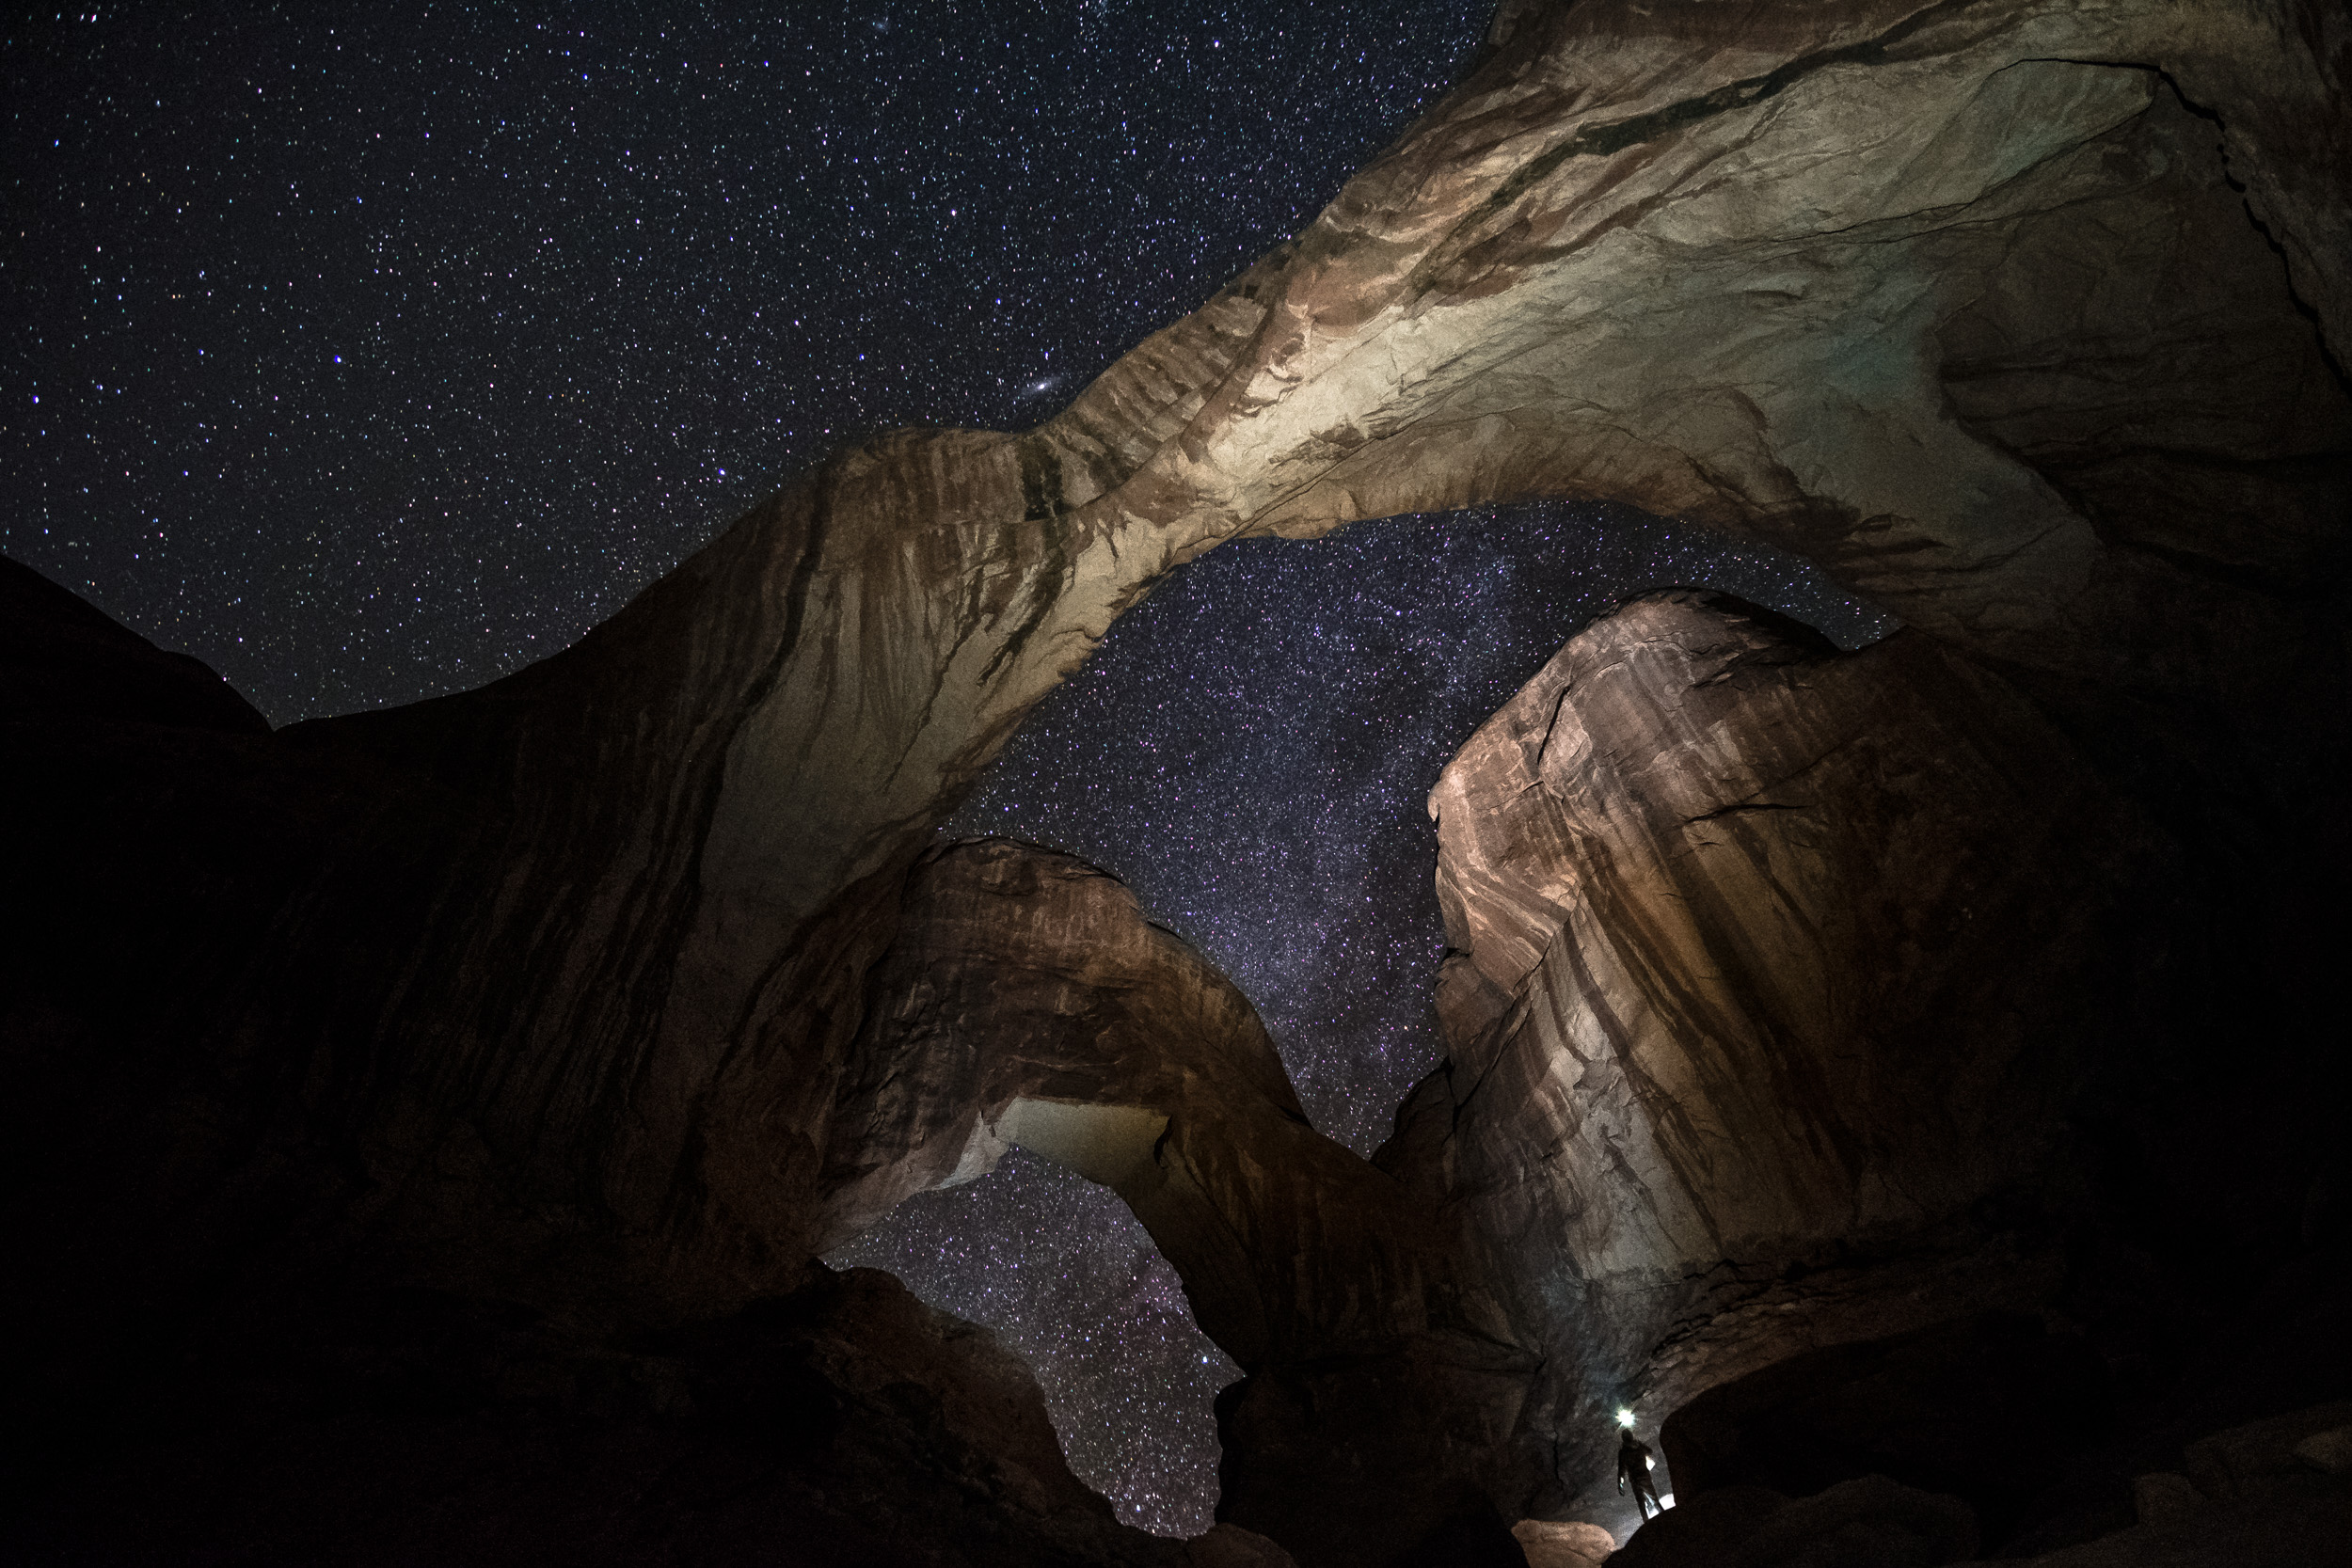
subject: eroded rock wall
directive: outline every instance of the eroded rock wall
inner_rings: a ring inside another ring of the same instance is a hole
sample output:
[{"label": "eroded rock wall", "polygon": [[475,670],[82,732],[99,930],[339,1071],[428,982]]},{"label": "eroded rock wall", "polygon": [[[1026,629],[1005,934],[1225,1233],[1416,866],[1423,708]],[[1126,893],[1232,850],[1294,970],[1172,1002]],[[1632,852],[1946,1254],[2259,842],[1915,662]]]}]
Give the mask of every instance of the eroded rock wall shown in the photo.
[{"label": "eroded rock wall", "polygon": [[[2344,856],[2343,632],[2329,605],[2345,496],[2345,19],[2322,5],[1875,1],[1799,8],[1594,1],[1507,7],[1466,78],[1297,237],[1135,350],[1038,431],[896,433],[843,452],[746,517],[573,649],[481,692],[261,736],[198,722],[127,748],[45,720],[21,732],[25,820],[68,822],[93,852],[47,859],[25,901],[56,914],[9,972],[27,1234],[57,1331],[312,1272],[659,1321],[722,1314],[792,1285],[831,1227],[825,1171],[854,1166],[868,974],[896,938],[902,888],[938,822],[1034,703],[1159,575],[1223,539],[1515,497],[1609,498],[1788,546],[1939,642],[1986,660],[2202,859],[2283,870],[2191,878],[2217,909],[2308,908]],[[1754,1196],[1674,1194],[1704,1156],[1670,1128],[1635,1149],[1658,1208],[1577,1223],[1597,1259],[1694,1256],[1702,1236],[1802,1237],[1806,1206],[1843,1193],[1868,1225],[1937,1211],[1975,1184],[1983,1156],[1937,1124],[1963,1174],[1939,1174],[1790,1085],[1848,1067],[1759,972],[1740,980],[1774,1020],[1748,1067],[1692,1060],[1684,1084],[1734,1121],[1782,1095],[1805,1105],[1784,1150],[1741,1150]],[[2010,1092],[1938,1058],[1961,1127]],[[1683,960],[1698,908],[1624,957]],[[1716,927],[1710,955],[1776,954],[1779,939]],[[2294,987],[2320,955],[2306,943],[2264,972],[2262,988]],[[1681,1011],[1712,1028],[1729,1015],[1709,971]],[[1829,920],[1828,903],[1758,886],[1720,890]],[[1734,814],[1708,829],[1735,850],[1761,821]],[[2305,853],[2278,854],[2286,815],[2309,824]],[[1870,1106],[1910,1106],[1905,1085],[1870,1084]]]},{"label": "eroded rock wall", "polygon": [[1123,884],[1069,856],[1003,840],[976,840],[935,851],[908,880],[898,940],[870,975],[866,1026],[835,1111],[825,1190],[834,1234],[851,1235],[908,1192],[977,1175],[1016,1141],[1120,1192],[1182,1276],[1198,1322],[1245,1370],[1218,1404],[1226,1444],[1218,1517],[1276,1538],[1307,1564],[1378,1563],[1453,1525],[1464,1496],[1478,1497],[1491,1452],[1508,1438],[1534,1360],[1513,1344],[1499,1292],[1438,1225],[1436,1205],[1309,1126],[1262,1023],[1242,995],[1186,942],[1150,922]]},{"label": "eroded rock wall", "polygon": [[[1438,992],[1450,1059],[1411,1096],[1377,1162],[1462,1226],[1482,1274],[1505,1283],[1517,1338],[1541,1356],[1511,1453],[1496,1458],[1497,1490],[1548,1513],[1604,1471],[1614,1406],[1659,1420],[1708,1388],[1821,1346],[1878,1338],[1993,1309],[2071,1313],[2113,1355],[2170,1311],[2185,1320],[2226,1241],[2176,1196],[2201,1140],[2167,1144],[2183,1118],[2228,1123],[2266,1098],[2259,1074],[2179,1083],[2167,1064],[2217,1044],[2173,1010],[2215,978],[2199,971],[2201,933],[2217,912],[2183,895],[2199,847],[2106,774],[2041,705],[1979,661],[1912,630],[1851,655],[1770,612],[1707,592],[1667,591],[1632,601],[1581,631],[1462,748],[1431,794],[1449,948]],[[2301,1189],[2270,1190],[2250,1154],[2228,1177],[2240,1207],[2234,1268],[2273,1268],[2292,1250],[2244,1242],[2294,1209]],[[2326,1159],[2324,1130],[2289,1105],[2266,1102],[2272,1141],[2296,1148],[2305,1182]],[[2121,1080],[2151,1118],[2129,1154],[2106,1134]],[[2153,1218],[2173,1234],[2130,1259],[2115,1241]],[[2288,1045],[2309,1091],[2330,1082],[2325,1053]],[[2152,1179],[2140,1152],[2177,1173]],[[2120,1302],[2125,1275],[2148,1299]],[[2277,911],[2245,910],[2249,931]]]},{"label": "eroded rock wall", "polygon": [[[228,977],[163,1053],[183,1137],[156,1178],[201,1193],[323,1138],[357,1183],[341,1200],[413,1275],[544,1292],[559,1255],[667,1310],[711,1310],[787,1280],[821,1237],[807,1197],[834,1139],[825,1120],[860,1025],[859,977],[891,939],[898,888],[930,830],[1033,703],[1162,571],[1227,537],[1314,532],[1356,517],[1512,497],[1607,497],[1792,546],[1930,634],[2038,673],[2092,726],[2121,699],[2230,706],[2259,683],[2314,669],[2312,629],[2232,572],[2289,573],[2324,555],[2340,502],[2347,408],[2333,372],[2341,21],[2322,10],[1877,2],[1796,11],[1606,4],[1510,8],[1467,78],[1300,235],[1118,363],[1062,414],[1031,434],[899,433],[842,453],[683,565],[570,651],[481,692],[289,732],[279,766],[358,775],[274,915],[230,927],[198,911]],[[437,1218],[452,1204],[501,1211],[540,1237],[479,1247]],[[2131,496],[2195,494],[2133,536]],[[135,1270],[157,1256],[146,1236],[122,1248]]]}]

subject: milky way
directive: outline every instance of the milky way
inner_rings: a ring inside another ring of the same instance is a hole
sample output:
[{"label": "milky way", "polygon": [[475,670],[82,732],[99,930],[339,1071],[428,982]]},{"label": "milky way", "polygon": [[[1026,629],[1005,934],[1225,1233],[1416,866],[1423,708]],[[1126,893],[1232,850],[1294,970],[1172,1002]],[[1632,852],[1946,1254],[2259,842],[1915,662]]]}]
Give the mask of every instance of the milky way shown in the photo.
[{"label": "milky way", "polygon": [[[1446,758],[1585,621],[1626,594],[1672,583],[1721,587],[1809,621],[1848,647],[1883,636],[1892,624],[1791,557],[1617,509],[1545,505],[1367,522],[1311,545],[1264,539],[1223,546],[1183,569],[1118,623],[1088,666],[1044,701],[943,834],[1003,833],[1077,852],[1127,880],[1154,917],[1197,943],[1258,1006],[1317,1128],[1367,1154],[1387,1135],[1397,1102],[1439,1056],[1432,985],[1443,943],[1434,895],[1435,832],[1423,801]],[[1216,1498],[1213,1394],[1239,1371],[1178,1309],[1173,1275],[1117,1198],[1038,1160],[1021,1156],[971,1186],[917,1197],[830,1261],[888,1267],[933,1302],[999,1327],[1036,1365],[1074,1468],[1138,1525],[1179,1535],[1206,1528]]]},{"label": "milky way", "polygon": [[[1025,427],[1305,221],[1454,76],[1486,15],[1479,3],[1232,7],[999,4],[780,8],[771,21],[587,5],[547,23],[501,8],[80,12],[13,25],[0,44],[10,208],[0,262],[1,546],[155,639],[214,663],[278,722],[469,689],[560,648],[835,444],[896,424]],[[1670,581],[1727,586],[1858,642],[1884,624],[1787,559],[1621,512],[1552,506],[1364,524],[1323,543],[1225,546],[1169,579],[1041,710],[946,831],[1005,832],[1070,849],[1112,869],[1236,980],[1266,1017],[1317,1126],[1367,1152],[1437,1049],[1429,984],[1438,947],[1423,794],[1445,757],[1577,625],[1622,593]],[[1074,1465],[1136,1522],[1178,1534],[1203,1528],[1215,1498],[1212,1397],[1238,1370],[1193,1329],[1179,1283],[1115,1197],[1017,1151],[996,1176],[914,1201],[834,1260],[888,1265],[939,1305],[991,1323],[1035,1363]]]}]

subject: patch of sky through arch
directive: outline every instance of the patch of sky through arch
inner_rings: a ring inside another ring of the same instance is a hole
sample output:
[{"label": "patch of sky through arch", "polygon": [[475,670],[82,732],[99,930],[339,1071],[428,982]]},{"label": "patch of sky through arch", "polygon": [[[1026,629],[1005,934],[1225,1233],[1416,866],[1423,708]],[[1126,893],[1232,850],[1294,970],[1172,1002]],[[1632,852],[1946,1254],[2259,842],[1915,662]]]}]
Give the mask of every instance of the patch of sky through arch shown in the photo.
[{"label": "patch of sky through arch", "polygon": [[[1718,588],[1790,614],[1851,648],[1886,635],[1895,623],[1792,555],[1616,507],[1545,504],[1369,521],[1311,544],[1262,539],[1222,546],[1175,574],[1118,623],[1088,665],[1043,701],[942,834],[1000,833],[1074,852],[1122,878],[1154,917],[1198,945],[1258,1006],[1317,1128],[1367,1155],[1387,1135],[1397,1102],[1439,1056],[1432,982],[1443,943],[1432,884],[1437,846],[1424,798],[1449,756],[1582,625],[1631,594],[1669,584]],[[1217,1449],[1210,1402],[1239,1370],[1195,1327],[1175,1275],[1112,1193],[1016,1150],[996,1172],[964,1187],[917,1196],[828,1261],[888,1268],[930,1302],[993,1327],[1035,1366],[1072,1466],[1135,1524],[1167,1534],[1196,1535],[1213,1521]]]}]

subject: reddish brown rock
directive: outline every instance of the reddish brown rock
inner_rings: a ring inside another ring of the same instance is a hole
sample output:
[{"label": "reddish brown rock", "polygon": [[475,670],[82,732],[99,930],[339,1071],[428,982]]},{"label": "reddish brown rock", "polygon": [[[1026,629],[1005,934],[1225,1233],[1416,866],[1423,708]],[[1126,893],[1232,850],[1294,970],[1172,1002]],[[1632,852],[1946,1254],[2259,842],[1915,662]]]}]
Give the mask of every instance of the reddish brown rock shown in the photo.
[{"label": "reddish brown rock", "polygon": [[[1432,793],[1449,947],[1438,998],[1450,1058],[1410,1099],[1377,1163],[1441,1208],[1508,1305],[1512,1338],[1541,1359],[1489,1476],[1495,1495],[1538,1513],[1605,1509],[1610,1413],[1620,1404],[1662,1418],[1681,1496],[1756,1481],[1798,1494],[1874,1471],[1969,1497],[2000,1539],[2024,1528],[2059,1458],[2105,1439],[2106,1369],[2080,1341],[2048,1341],[2030,1318],[2018,1343],[1986,1308],[2073,1312],[2110,1347],[2188,1323],[2231,1221],[2199,1215],[2190,1170],[2212,1124],[2266,1125],[2314,1158],[2314,1126],[2255,1077],[2171,1088],[2161,1064],[2199,1046],[2158,1002],[2223,979],[2192,965],[2211,914],[2182,898],[2201,847],[2120,787],[2039,704],[1977,661],[1912,631],[1844,655],[1804,627],[1721,595],[1677,590],[1636,599],[1581,632],[1461,749]],[[1732,1464],[1692,1435],[1766,1386],[1822,1410]],[[2262,1213],[2273,1262],[2301,1189],[2262,1187],[2270,1150],[2247,1153],[2229,1176],[2242,1220]],[[2132,1255],[2139,1289],[2118,1291],[2119,1236],[2143,1234],[2155,1214],[2171,1234]],[[2040,1470],[2019,1474],[2010,1434],[2030,1424]],[[2311,1085],[2326,1081],[2325,1061],[2285,1044]],[[2084,1132],[2131,1117],[2129,1146]],[[1859,1354],[1902,1371],[1841,1372]]]},{"label": "reddish brown rock", "polygon": [[977,840],[935,853],[909,879],[898,940],[869,978],[866,1025],[832,1118],[838,1137],[823,1183],[832,1238],[853,1236],[909,1193],[983,1174],[1013,1141],[1119,1191],[1183,1276],[1199,1322],[1248,1370],[1375,1345],[1440,1325],[1470,1332],[1501,1323],[1494,1302],[1458,1290],[1428,1215],[1406,1203],[1393,1180],[1310,1127],[1262,1023],[1242,995],[1191,946],[1149,920],[1125,886],[1075,858],[1004,840]]},{"label": "reddish brown rock", "polygon": [[1279,1540],[1303,1564],[1380,1563],[1456,1525],[1461,1497],[1476,1494],[1489,1450],[1502,1439],[1533,1361],[1514,1347],[1495,1291],[1393,1179],[1309,1127],[1265,1031],[1245,999],[1189,945],[1149,921],[1127,888],[1074,858],[1002,840],[978,840],[935,852],[909,879],[898,940],[869,978],[866,1023],[832,1118],[839,1138],[826,1167],[825,1195],[835,1234],[851,1235],[907,1193],[981,1174],[1014,1141],[1118,1190],[1182,1275],[1198,1322],[1248,1373],[1218,1403],[1226,1446],[1218,1516]]},{"label": "reddish brown rock", "polygon": [[1968,1216],[1990,1196],[2047,1178],[2070,1104],[2115,1034],[2132,890],[2159,887],[2169,847],[2017,691],[1915,632],[1844,656],[1804,628],[1720,595],[1677,592],[1638,599],[1583,631],[1462,748],[1432,793],[1450,953],[1438,989],[1450,1060],[1410,1101],[1379,1161],[1466,1226],[1493,1277],[1510,1280],[1516,1332],[1546,1363],[1518,1436],[1571,1488],[1600,1472],[1612,1409],[1623,1402],[1661,1417],[1709,1386],[1820,1344],[1875,1337],[1992,1305],[2043,1301],[2062,1271],[2047,1243],[1993,1232]]},{"label": "reddish brown rock", "polygon": [[[899,433],[841,454],[679,568],[573,649],[482,692],[290,731],[278,766],[359,776],[349,800],[299,825],[305,850],[268,916],[188,919],[220,947],[199,1024],[127,1024],[169,1064],[173,1151],[153,1175],[192,1200],[246,1181],[262,1145],[342,1147],[356,1186],[326,1200],[305,1177],[286,1203],[365,1212],[388,1270],[493,1289],[614,1291],[664,1310],[711,1310],[787,1281],[822,1234],[808,1200],[832,1141],[823,1121],[860,1024],[856,980],[890,940],[897,890],[937,820],[1022,716],[1161,572],[1226,537],[1317,531],[1357,516],[1518,496],[1605,496],[1789,544],[1935,636],[2025,666],[2089,725],[2124,699],[2231,706],[2261,681],[2332,679],[2312,624],[2258,588],[2327,555],[2350,425],[2326,345],[2339,343],[2340,18],[2135,3],[2087,11],[2012,1],[1961,10],[1890,2],[1759,15],[1692,7],[1508,8],[1468,77],[1299,236],[1120,363],[1033,434]],[[115,1250],[142,1274],[172,1251],[139,1234]],[[2229,179],[2245,183],[2287,256],[2272,251]],[[2148,495],[2195,499],[2131,522]]]},{"label": "reddish brown rock", "polygon": [[[1610,915],[1523,878],[1446,987],[1463,1038],[1454,1102],[1522,1089],[1541,1137],[1464,1141],[1417,1117],[1403,1156],[1456,1212],[1545,1216],[1511,1261],[1511,1325],[1469,1370],[1430,1348],[1263,1379],[1232,1417],[1289,1507],[1341,1514],[1384,1482],[1316,1490],[1345,1450],[1321,1436],[1406,1403],[1526,1499],[1588,1473],[1583,1411],[1613,1381],[1692,1387],[1769,1354],[1791,1299],[1883,1333],[1892,1301],[1941,1313],[2035,1288],[2032,1238],[1977,1211],[2061,1131],[2151,1148],[2140,1219],[2213,1245],[2217,1282],[2277,1257],[2279,1220],[2312,1178],[2313,1037],[2345,829],[2344,644],[2334,605],[2346,490],[2346,21],[2313,4],[1874,0],[1799,8],[1513,2],[1465,78],[1300,235],[1130,354],[1039,431],[896,433],[835,455],[561,655],[477,693],[262,736],[199,681],[126,727],[45,711],[35,685],[10,686],[9,808],[48,840],[16,895],[37,929],[6,956],[11,1232],[67,1405],[131,1343],[300,1280],[422,1289],[647,1325],[719,1317],[795,1288],[813,1251],[948,1145],[861,1149],[869,974],[898,937],[901,893],[939,821],[1033,704],[1165,570],[1226,539],[1508,498],[1608,498],[1792,546],[1919,629],[1858,663],[1749,646],[1724,668],[1757,721],[1734,759],[1805,762],[1804,736],[1845,736],[1868,767],[1830,814],[1771,794],[1799,773],[1661,775],[1631,755],[1563,791],[1600,813]],[[2142,808],[2182,849],[2184,923],[2141,999],[2095,1019],[2064,974],[2137,963],[2133,819]],[[1552,951],[1512,928],[1522,898],[1565,911],[1609,973],[1531,990],[1518,1026],[1490,1014]],[[1582,1107],[1535,1040],[1579,1037],[1581,997],[1631,1007]],[[2178,1085],[2201,1059],[2231,1062],[2233,1088],[2206,1115]],[[1456,1300],[1413,1308],[1383,1283],[1359,1312],[1481,1321]],[[1203,1299],[1269,1307],[1262,1259]],[[2154,1010],[2173,1020],[2137,1058],[2101,1043]],[[2054,1115],[2066,1084],[2104,1073],[2096,1117]],[[1903,1239],[1896,1263],[1837,1253],[1853,1237]],[[1569,1163],[1557,1184],[1522,1158],[1539,1146]],[[1706,765],[1709,733],[1664,731]]]}]

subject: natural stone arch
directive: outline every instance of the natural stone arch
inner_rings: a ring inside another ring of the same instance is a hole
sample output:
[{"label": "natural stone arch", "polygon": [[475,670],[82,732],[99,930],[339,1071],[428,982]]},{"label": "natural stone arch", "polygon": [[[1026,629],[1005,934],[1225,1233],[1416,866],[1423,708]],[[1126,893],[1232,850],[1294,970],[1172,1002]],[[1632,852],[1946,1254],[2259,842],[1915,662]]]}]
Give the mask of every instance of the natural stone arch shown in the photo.
[{"label": "natural stone arch", "polygon": [[[554,1194],[614,1243],[634,1291],[706,1308],[777,1285],[822,1243],[817,1194],[835,1086],[862,1023],[861,978],[892,938],[898,893],[933,828],[1027,710],[1165,570],[1224,539],[1501,498],[1605,497],[1775,539],[1939,637],[2074,682],[2163,677],[2218,701],[2278,656],[2241,638],[2180,648],[2182,626],[2248,619],[2233,586],[2101,544],[2088,519],[2105,497],[2182,488],[2090,437],[2050,448],[2011,351],[2053,286],[1997,268],[2033,224],[2097,210],[2102,274],[2160,298],[2185,256],[2209,250],[2266,320],[2296,312],[2290,274],[2332,341],[2344,332],[2319,169],[2342,138],[2327,55],[2234,10],[2189,29],[2170,4],[2057,12],[2018,3],[1957,8],[1892,4],[1765,16],[1708,6],[1511,8],[1470,75],[1302,234],[1113,366],[1065,412],[1031,434],[898,433],[845,453],[749,516],[566,653],[476,694],[297,727],[288,740],[392,804],[336,825],[338,869],[303,892],[319,922],[396,929],[410,958],[319,988],[298,938],[282,939],[266,1018],[218,1007],[226,1069],[192,1092],[237,1098],[256,1076],[313,1085],[312,1110],[362,1125],[384,1161],[428,1161],[454,1125],[485,1141],[506,1182]],[[2314,387],[2317,422],[2281,431],[2256,419],[2202,468],[2204,532],[2165,543],[2289,571],[2318,531],[2212,524],[2212,499],[2284,515],[2342,418],[2320,337],[2311,326],[2260,383],[2276,404]],[[2219,186],[2215,153],[2165,163],[2184,122],[2158,71],[2217,109],[2289,255],[2254,277],[2243,209],[2181,193]],[[1951,415],[1933,372],[1962,325],[1982,399]],[[2084,347],[2061,324],[2026,346],[2059,357]]]},{"label": "natural stone arch", "polygon": [[[592,1299],[658,1317],[720,1312],[787,1287],[837,1224],[827,1170],[853,1170],[869,975],[898,936],[901,895],[937,822],[1027,710],[1164,571],[1225,539],[1495,499],[1609,498],[1787,543],[1955,647],[1999,660],[2047,703],[2083,715],[2181,698],[2229,710],[2328,639],[2265,592],[2323,555],[2340,524],[2346,330],[2344,22],[2325,7],[1869,3],[1797,8],[1600,3],[1507,7],[1469,76],[1300,236],[1119,362],[1061,415],[1031,434],[899,433],[847,452],[748,517],[565,654],[477,693],[218,746],[223,770],[296,802],[188,902],[172,1000],[104,1026],[136,1108],[95,1115],[66,1090],[26,1111],[111,1183],[96,1197],[64,1185],[51,1230],[73,1236],[91,1302],[204,1278],[256,1214],[285,1215],[283,1250],[363,1274],[547,1303]],[[2158,328],[2111,360],[2114,420],[2069,425],[2034,362],[2081,363],[2117,346],[2074,307],[2101,291],[2011,260],[2072,250]],[[2280,346],[2236,381],[2193,355],[2169,302],[2215,298]],[[2340,660],[2264,721],[2263,740],[2340,731]],[[2185,388],[2169,423],[2149,393]]]},{"label": "natural stone arch", "polygon": [[[1518,1402],[1492,1387],[1532,1373],[1495,1292],[1439,1227],[1434,1204],[1309,1126],[1270,1038],[1245,997],[1187,942],[1151,922],[1123,884],[1072,856],[1002,839],[977,839],[935,851],[909,878],[897,940],[869,977],[864,1029],[832,1117],[838,1130],[824,1171],[829,1247],[849,1239],[909,1194],[980,1174],[1013,1142],[1118,1191],[1183,1279],[1200,1326],[1243,1367],[1248,1381],[1220,1413],[1230,1463],[1219,1516],[1349,1562],[1437,1524],[1449,1490],[1474,1489],[1511,1433]],[[1353,1502],[1328,1459],[1334,1412],[1309,1418],[1292,1406],[1309,1384],[1365,1403],[1357,1418],[1382,1433],[1351,1452]]]}]

